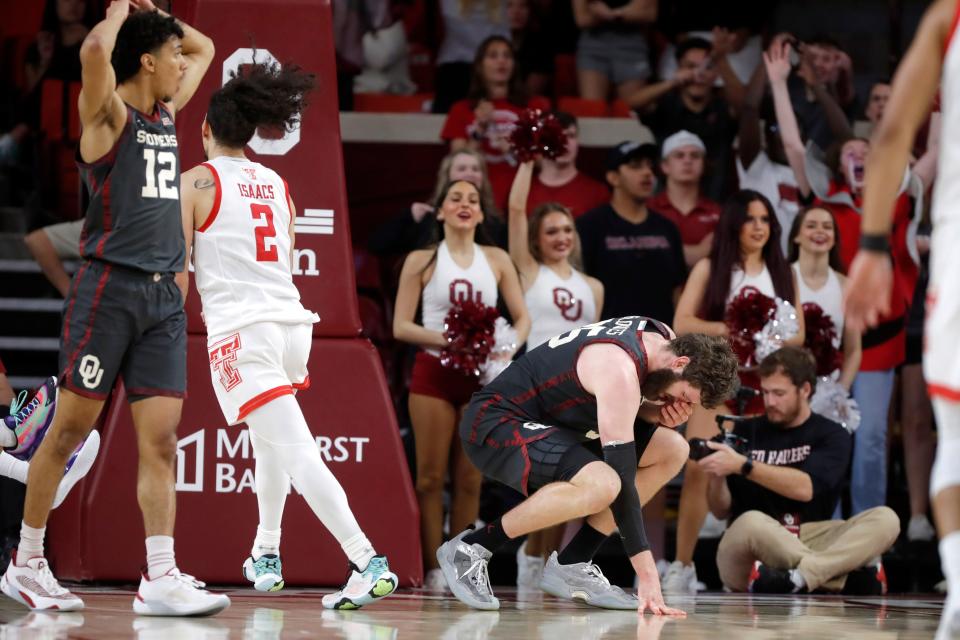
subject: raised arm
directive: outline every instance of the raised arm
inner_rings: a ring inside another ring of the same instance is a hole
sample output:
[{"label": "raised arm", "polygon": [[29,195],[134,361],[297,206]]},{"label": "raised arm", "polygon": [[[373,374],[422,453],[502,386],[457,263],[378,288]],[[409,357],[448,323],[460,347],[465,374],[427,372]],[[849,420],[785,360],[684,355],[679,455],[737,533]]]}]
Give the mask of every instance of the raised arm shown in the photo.
[{"label": "raised arm", "polygon": [[[175,113],[182,109],[192,97],[196,91],[204,75],[214,58],[215,48],[212,40],[189,25],[177,20],[184,33],[182,40],[182,55],[187,64],[179,89],[172,99],[170,104]],[[163,15],[168,15],[156,7],[151,0],[130,0],[136,4],[140,10],[157,11]]]},{"label": "raised arm", "polygon": [[806,85],[814,95],[823,112],[834,139],[843,140],[853,137],[853,131],[846,115],[837,100],[824,83],[819,80],[808,58],[804,56],[797,73],[804,81]]},{"label": "raised arm", "polygon": [[746,88],[739,119],[739,143],[738,154],[744,171],[748,171],[757,155],[763,150],[761,125],[759,112],[766,84],[766,71],[764,65],[757,66]]},{"label": "raised arm", "polygon": [[[889,236],[895,202],[916,132],[929,111],[939,85],[943,53],[953,16],[954,4],[953,0],[939,0],[927,10],[914,39],[895,75],[889,101],[884,111],[884,116],[872,140],[866,168],[862,230],[863,236],[882,239]],[[892,268],[888,252],[880,250],[860,250],[851,265],[845,304],[846,320],[856,331],[877,324],[880,314],[889,312]]]},{"label": "raised arm", "polygon": [[805,168],[805,147],[800,135],[799,128],[790,98],[787,83],[791,68],[789,57],[791,49],[790,44],[775,46],[763,54],[766,68],[774,100],[775,109],[782,142],[787,158],[798,184],[799,189],[804,198],[809,197],[811,190]]},{"label": "raised arm", "polygon": [[527,202],[533,175],[534,161],[521,163],[516,173],[510,192],[508,202],[509,240],[508,244],[510,257],[517,266],[523,279],[522,285],[525,290],[531,286],[536,278],[539,266],[529,249],[528,234]]},{"label": "raised arm", "polygon": [[728,29],[720,27],[714,27],[712,34],[713,46],[711,52],[711,57],[723,82],[723,88],[724,96],[734,113],[739,113],[744,101],[745,93],[745,88],[729,62],[728,55],[732,50],[735,36]]},{"label": "raised arm", "polygon": [[[78,102],[80,120],[83,130],[81,137],[81,156],[87,160],[95,160],[107,152],[118,136],[125,122],[125,107],[121,98],[116,93],[116,78],[111,62],[111,57],[119,30],[128,16],[130,6],[128,0],[113,0],[108,7],[105,19],[97,24],[85,38],[80,50],[80,59],[82,67],[82,86]],[[104,123],[114,133],[112,139],[100,140]]]},{"label": "raised arm", "polygon": [[662,96],[676,88],[688,82],[692,81],[694,75],[694,71],[687,69],[678,69],[673,77],[659,82],[648,84],[632,92],[622,96],[622,98],[631,108],[641,110],[650,106],[654,103]]}]

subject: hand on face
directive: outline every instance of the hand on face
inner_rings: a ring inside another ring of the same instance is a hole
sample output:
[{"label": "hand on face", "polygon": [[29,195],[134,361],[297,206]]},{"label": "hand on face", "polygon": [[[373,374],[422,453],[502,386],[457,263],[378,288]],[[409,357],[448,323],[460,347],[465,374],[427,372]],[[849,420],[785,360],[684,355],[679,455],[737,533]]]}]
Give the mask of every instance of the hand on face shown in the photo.
[{"label": "hand on face", "polygon": [[670,428],[675,428],[687,422],[693,412],[693,404],[679,399],[672,399],[663,406],[660,411],[660,425]]}]

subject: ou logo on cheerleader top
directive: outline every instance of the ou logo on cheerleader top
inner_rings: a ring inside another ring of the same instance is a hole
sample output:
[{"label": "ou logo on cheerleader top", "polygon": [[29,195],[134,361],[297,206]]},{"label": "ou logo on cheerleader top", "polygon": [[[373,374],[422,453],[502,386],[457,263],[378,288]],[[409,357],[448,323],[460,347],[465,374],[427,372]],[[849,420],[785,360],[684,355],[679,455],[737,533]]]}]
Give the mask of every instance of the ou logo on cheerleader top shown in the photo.
[{"label": "ou logo on cheerleader top", "polygon": [[569,321],[577,321],[581,319],[583,308],[583,301],[575,297],[573,293],[567,289],[562,287],[555,287],[553,290],[553,301],[559,310],[563,318]]}]

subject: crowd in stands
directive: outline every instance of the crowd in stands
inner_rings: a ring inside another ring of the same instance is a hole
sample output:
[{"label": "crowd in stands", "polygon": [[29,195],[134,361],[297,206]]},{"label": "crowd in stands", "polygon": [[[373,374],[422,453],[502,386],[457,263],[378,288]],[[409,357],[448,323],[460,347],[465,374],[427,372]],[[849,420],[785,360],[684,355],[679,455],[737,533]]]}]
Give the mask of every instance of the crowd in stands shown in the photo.
[{"label": "crowd in stands", "polygon": [[[588,313],[577,320],[642,314],[667,322],[677,331],[729,335],[728,305],[745,287],[791,302],[797,310],[815,303],[831,321],[839,365],[827,375],[855,398],[862,418],[852,437],[839,425],[807,411],[789,440],[808,454],[772,463],[802,470],[815,496],[801,499],[762,475],[730,482],[735,507],[731,510],[728,496],[716,504],[723,478],[740,472],[691,461],[684,472],[673,558],[663,581],[666,592],[692,593],[699,584],[692,558],[708,512],[741,524],[722,545],[738,561],[720,568],[724,585],[742,591],[752,579],[744,550],[769,522],[750,515],[759,490],[801,503],[817,501],[816,514],[791,515],[793,524],[813,537],[764,556],[794,579],[786,588],[782,575],[765,572],[761,583],[788,590],[845,589],[842,576],[862,568],[874,583],[882,572],[875,561],[900,534],[900,522],[886,506],[890,406],[898,404],[911,505],[903,517],[909,541],[933,539],[926,495],[935,437],[919,364],[927,242],[925,201],[936,172],[936,134],[922,135],[899,202],[892,238],[895,279],[892,310],[879,327],[861,335],[844,327],[842,302],[846,271],[858,247],[860,210],[870,131],[880,119],[891,85],[882,77],[858,94],[853,60],[837,41],[825,35],[778,33],[752,21],[722,21],[685,31],[661,31],[657,2],[572,1],[573,32],[580,31],[570,53],[534,58],[525,49],[543,33],[536,28],[541,2],[442,3],[443,43],[435,77],[433,111],[447,114],[441,136],[452,152],[437,182],[467,180],[474,184],[483,203],[482,224],[493,243],[510,250],[525,292],[532,337],[555,332],[569,304],[546,305],[536,292],[542,287],[574,291]],[[610,149],[602,174],[590,176],[577,169],[578,114],[561,110],[563,56],[573,54],[578,99],[621,105],[653,134],[654,144],[628,139]],[[762,392],[739,409],[741,414],[761,417],[751,431],[784,429],[784,414],[764,379],[786,376],[795,399],[791,421],[815,392],[816,380],[804,382],[809,364],[791,351],[782,361],[742,363],[741,384]],[[523,164],[512,153],[508,137],[524,108],[553,109],[571,139],[566,155]],[[438,261],[445,251],[412,229],[428,227],[436,209],[416,203],[374,233],[369,249],[381,257],[426,248]],[[808,569],[798,558],[861,534],[865,527],[874,532],[853,566]],[[560,535],[549,532],[527,541],[518,556],[518,584],[534,584],[538,561],[554,550]],[[697,410],[685,429],[687,438],[708,438],[716,433],[716,413]],[[798,312],[799,333],[785,342],[785,350],[811,345]],[[464,149],[480,155],[463,156],[478,172],[466,176],[452,171]],[[850,516],[844,531],[817,523]],[[422,390],[409,389],[411,404],[423,402]],[[776,506],[765,517],[783,524]],[[931,104],[931,130],[935,132],[938,115]],[[462,49],[467,42],[476,44],[472,58]],[[457,34],[455,57],[448,33]]]},{"label": "crowd in stands", "polygon": [[[397,203],[398,213],[369,236],[369,253],[403,258],[391,319],[394,339],[418,348],[396,353],[411,372],[400,383],[398,418],[413,427],[415,477],[429,586],[444,588],[433,559],[444,532],[444,485],[451,478],[448,531],[459,531],[479,518],[482,480],[463,455],[456,434],[457,417],[478,382],[442,368],[439,360],[445,291],[435,291],[435,273],[459,273],[511,318],[528,350],[568,328],[615,316],[644,315],[669,323],[678,333],[729,334],[724,313],[745,286],[795,304],[817,303],[831,320],[842,363],[830,375],[857,400],[862,417],[854,434],[808,409],[817,381],[803,355],[804,323],[779,356],[743,367],[742,385],[762,391],[740,411],[755,418],[735,426],[755,447],[752,453],[689,462],[684,472],[673,558],[663,585],[668,593],[691,593],[698,587],[693,553],[708,512],[730,523],[721,545],[720,577],[729,588],[743,591],[752,580],[779,590],[845,589],[844,576],[869,565],[894,543],[901,523],[886,506],[890,405],[898,404],[909,493],[906,538],[932,541],[927,489],[936,441],[920,365],[929,226],[925,202],[936,173],[938,117],[934,106],[898,203],[891,244],[896,273],[891,314],[863,336],[844,328],[842,302],[846,270],[856,252],[869,133],[882,116],[891,85],[882,78],[858,93],[856,63],[834,38],[810,34],[774,33],[764,21],[770,12],[730,11],[727,19],[686,23],[678,6],[653,0],[443,0],[388,3],[370,0],[356,6],[333,2],[341,107],[350,108],[360,91],[421,95],[415,110],[446,114],[439,142],[447,147],[433,191],[420,202]],[[0,116],[1,205],[23,206],[28,216],[27,245],[61,295],[70,280],[59,261],[76,255],[82,201],[73,167],[75,94],[80,75],[77,51],[103,5],[95,0],[47,0],[39,33],[20,44],[20,67],[6,70]],[[578,114],[555,109],[565,96],[610,105],[603,111],[637,119],[652,132],[655,143],[627,140],[610,148],[602,173],[591,175],[578,166]],[[564,154],[530,163],[517,160],[508,141],[514,124],[527,107],[554,112],[568,138]],[[534,585],[538,568],[560,542],[556,530],[531,539],[520,552],[520,584]],[[697,409],[686,428],[687,439],[715,435],[717,412]],[[805,456],[770,456],[770,451],[805,450]],[[795,541],[783,537],[784,524],[799,527]],[[768,565],[763,576],[752,576],[753,560]],[[741,473],[745,457],[760,469]]]}]

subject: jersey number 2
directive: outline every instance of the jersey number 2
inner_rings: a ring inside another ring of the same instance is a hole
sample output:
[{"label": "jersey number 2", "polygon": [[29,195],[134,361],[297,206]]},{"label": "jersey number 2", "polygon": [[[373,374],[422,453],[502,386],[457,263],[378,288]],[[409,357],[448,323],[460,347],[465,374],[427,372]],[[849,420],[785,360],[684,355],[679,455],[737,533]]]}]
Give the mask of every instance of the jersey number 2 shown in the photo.
[{"label": "jersey number 2", "polygon": [[[178,199],[178,190],[176,186],[168,183],[175,180],[177,173],[177,157],[173,152],[165,151],[158,152],[153,149],[144,149],[143,154],[146,162],[145,173],[145,184],[142,188],[141,193],[142,197],[149,198]],[[158,166],[163,167],[159,172],[155,171]]]},{"label": "jersey number 2", "polygon": [[264,221],[264,225],[259,225],[255,228],[256,246],[256,260],[260,262],[274,262],[278,260],[278,253],[276,241],[275,239],[277,235],[273,220],[273,211],[269,205],[257,203],[250,204],[252,218]]}]

